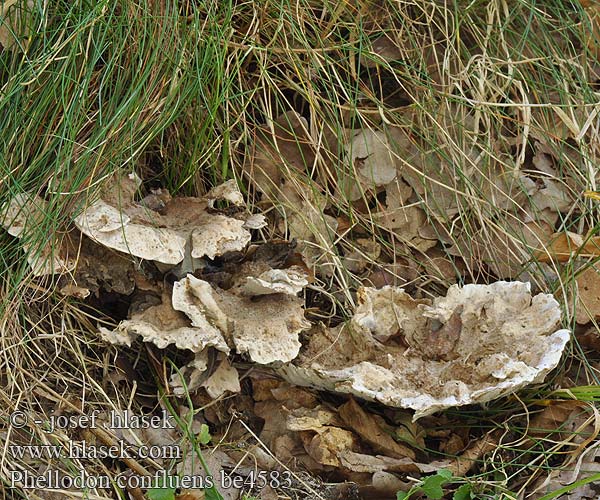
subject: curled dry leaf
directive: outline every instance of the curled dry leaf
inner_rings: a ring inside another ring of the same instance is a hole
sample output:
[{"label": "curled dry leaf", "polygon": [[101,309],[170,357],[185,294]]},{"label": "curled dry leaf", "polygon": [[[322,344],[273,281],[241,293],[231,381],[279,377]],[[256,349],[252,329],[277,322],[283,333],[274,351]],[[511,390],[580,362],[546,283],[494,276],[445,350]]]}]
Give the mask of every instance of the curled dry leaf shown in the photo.
[{"label": "curled dry leaf", "polygon": [[170,387],[173,389],[173,393],[178,396],[182,396],[188,393],[192,393],[199,389],[206,380],[210,362],[208,348],[195,354],[194,358],[177,372],[173,373],[169,382]]},{"label": "curled dry leaf", "polygon": [[401,458],[397,458],[380,455],[370,455],[354,452],[350,450],[345,450],[339,454],[341,465],[347,469],[354,472],[362,472],[375,473],[380,471],[384,471],[408,473],[430,473],[445,467],[443,466],[417,463],[412,459],[407,457]]},{"label": "curled dry leaf", "polygon": [[[539,480],[536,485],[532,498],[537,498],[580,480],[584,480],[592,474],[600,473],[598,445],[596,439],[600,428],[598,420],[599,416],[592,403],[588,403],[572,400],[552,401],[544,410],[533,417],[530,422],[528,435],[535,439],[538,444],[540,439],[551,445],[562,444],[566,452],[562,467],[554,468],[548,476]],[[595,482],[588,485],[583,484],[578,488],[573,489],[565,498],[576,499],[597,499],[600,492],[600,488],[594,486]]]},{"label": "curled dry leaf", "polygon": [[437,244],[437,237],[431,235],[434,231],[433,227],[427,220],[427,215],[421,207],[421,202],[413,196],[413,189],[401,179],[396,179],[386,186],[386,202],[383,210],[372,215],[373,221],[380,226],[392,232],[397,239],[423,252]]},{"label": "curled dry leaf", "polygon": [[[223,500],[235,500],[239,499],[241,489],[234,487],[233,482],[226,483],[223,478],[237,465],[226,452],[219,448],[202,452],[203,460],[201,461],[198,456],[196,450],[189,447],[184,452],[184,460],[177,464],[177,473],[182,476],[190,477],[196,479],[197,487],[187,488],[182,488],[180,495],[185,495],[186,499],[204,500],[207,498],[206,491],[200,487],[204,484],[207,484],[206,480],[211,473],[214,480],[214,485]],[[222,475],[219,471],[225,471]],[[203,466],[206,465],[207,471]]]},{"label": "curled dry leaf", "polygon": [[27,255],[27,261],[35,276],[40,276],[70,272],[76,267],[76,248],[70,248],[68,234],[61,241],[57,234],[56,239],[44,239],[36,241],[28,238],[29,234],[43,223],[47,204],[45,200],[36,195],[21,193],[12,198],[9,202],[0,208],[0,219],[3,227],[7,230],[9,234],[20,239],[24,239],[23,248]]},{"label": "curled dry leaf", "polygon": [[218,358],[214,351],[206,349],[197,353],[193,360],[172,375],[169,383],[175,395],[181,396],[192,393],[203,387],[211,398],[215,399],[228,392],[236,393],[240,391],[240,384],[237,370],[231,365],[225,354],[219,354]]},{"label": "curled dry leaf", "polygon": [[339,417],[338,419],[336,413],[323,407],[319,406],[311,409],[302,408],[291,411],[286,423],[288,429],[292,431],[313,431],[318,432],[327,427],[340,424]]},{"label": "curled dry leaf", "polygon": [[273,379],[253,379],[253,396],[256,402],[254,409],[255,414],[265,421],[260,437],[261,442],[276,455],[279,460],[285,463],[293,461],[302,463],[312,470],[320,470],[323,466],[306,454],[299,432],[290,432],[288,425],[294,425],[289,423],[288,416],[292,410],[297,416],[309,414],[313,416],[313,425],[318,426],[314,420],[320,416],[309,410],[318,406],[317,398],[307,390],[302,388],[291,386],[285,382]]},{"label": "curled dry leaf", "polygon": [[404,240],[409,241],[419,236],[419,232],[427,223],[427,218],[425,213],[420,207],[420,202],[418,201],[411,203],[409,199],[413,193],[413,189],[401,179],[397,179],[386,186],[386,202],[384,210],[373,214],[373,221],[385,229],[392,230]]},{"label": "curled dry leaf", "polygon": [[354,399],[351,399],[339,408],[339,414],[348,427],[352,429],[371,445],[375,451],[385,454],[387,456],[397,458],[408,457],[414,460],[416,456],[415,452],[409,448],[395,441],[391,435],[385,432],[378,423],[374,416],[366,412],[362,408]]},{"label": "curled dry leaf", "polygon": [[[550,400],[545,408],[539,413],[532,416],[529,424],[528,435],[532,438],[545,438],[554,443],[574,444],[588,443],[596,438],[598,433],[597,421],[599,416],[590,403],[574,400]],[[574,455],[579,455],[572,449],[569,454],[571,455],[570,462],[574,459]],[[583,451],[583,447],[579,447],[579,452]]]},{"label": "curled dry leaf", "polygon": [[[212,259],[216,256],[231,251],[243,249],[251,239],[251,235],[244,227],[244,221],[208,212],[209,201],[198,198],[176,198],[168,200],[159,211],[155,210],[143,203],[134,201],[133,196],[142,181],[134,174],[121,178],[115,178],[109,192],[107,188],[99,200],[86,207],[74,220],[76,225],[83,233],[104,246],[145,259],[172,265],[181,263],[189,250],[192,258],[208,257]],[[222,196],[239,202],[239,197],[230,184],[224,187],[217,186],[210,195],[216,197]]]},{"label": "curled dry leaf", "polygon": [[556,233],[551,236],[548,243],[545,248],[538,250],[535,255],[536,260],[543,262],[552,262],[550,261],[567,262],[573,257],[590,258],[594,258],[600,256],[600,236],[585,237],[576,233],[565,231],[567,232]]},{"label": "curled dry leaf", "polygon": [[304,445],[305,449],[309,456],[322,465],[329,466],[340,467],[340,462],[339,455],[345,451],[350,450],[356,446],[356,439],[353,433],[344,429],[337,427],[328,426],[322,428],[311,438],[305,439]]},{"label": "curled dry leaf", "polygon": [[250,297],[236,295],[230,292],[213,287],[207,282],[190,275],[175,283],[173,291],[173,305],[176,309],[185,313],[192,321],[193,325],[203,330],[217,332],[241,353],[247,353],[252,360],[258,363],[265,364],[277,361],[289,362],[297,356],[300,346],[298,339],[299,333],[310,326],[304,318],[301,300],[295,296],[278,293],[266,296]]},{"label": "curled dry leaf", "polygon": [[[446,297],[436,297],[431,304],[415,301],[404,295],[401,289],[387,289],[392,305],[386,306],[396,320],[396,333],[392,335],[394,320],[378,310],[370,314],[368,306],[347,324],[337,330],[315,329],[309,343],[296,361],[285,365],[277,371],[290,382],[354,395],[396,407],[416,409],[415,419],[451,407],[484,402],[515,391],[531,383],[540,382],[558,363],[564,348],[570,337],[570,331],[558,329],[561,314],[559,305],[551,295],[543,294],[531,297],[529,283],[511,282],[498,282],[488,285],[451,286]],[[375,296],[375,292],[362,290],[360,296],[365,302]],[[385,345],[375,340],[377,336],[390,339]]]},{"label": "curled dry leaf", "polygon": [[228,392],[237,393],[241,390],[238,372],[229,362],[227,358],[223,357],[215,371],[202,384],[211,398],[215,399]]},{"label": "curled dry leaf", "polygon": [[397,161],[384,132],[364,129],[353,134],[346,148],[346,156],[351,165],[349,170],[350,174],[339,182],[340,189],[350,201],[355,201],[361,198],[364,192],[375,187],[384,186],[390,183],[397,177]]}]

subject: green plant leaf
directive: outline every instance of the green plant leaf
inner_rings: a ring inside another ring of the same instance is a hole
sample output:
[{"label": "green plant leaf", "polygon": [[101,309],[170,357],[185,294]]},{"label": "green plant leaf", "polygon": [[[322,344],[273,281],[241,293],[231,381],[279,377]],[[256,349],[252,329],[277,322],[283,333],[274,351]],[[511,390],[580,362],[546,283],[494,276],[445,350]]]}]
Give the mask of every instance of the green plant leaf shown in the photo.
[{"label": "green plant leaf", "polygon": [[206,500],[225,500],[214,486],[213,487],[205,489],[204,491]]},{"label": "green plant leaf", "polygon": [[396,495],[396,500],[404,500],[408,499],[410,495],[409,494],[408,492],[398,491]]},{"label": "green plant leaf", "polygon": [[452,472],[448,470],[444,469],[443,469],[436,472],[436,475],[440,476],[448,480],[448,481],[452,480],[453,476]]},{"label": "green plant leaf", "polygon": [[440,470],[435,475],[425,478],[420,488],[423,493],[431,500],[439,500],[443,498],[444,492],[442,486],[447,483],[452,479],[452,472],[445,470]]},{"label": "green plant leaf", "polygon": [[147,489],[146,495],[149,500],[175,500],[175,494],[176,488],[163,486],[158,486],[158,487]]},{"label": "green plant leaf", "polygon": [[469,484],[463,484],[456,490],[453,496],[453,500],[469,500],[472,498],[471,495],[471,485]]},{"label": "green plant leaf", "polygon": [[202,424],[201,427],[200,431],[198,435],[198,439],[201,444],[205,445],[209,443],[211,441],[212,437],[210,434],[208,426],[206,424]]}]

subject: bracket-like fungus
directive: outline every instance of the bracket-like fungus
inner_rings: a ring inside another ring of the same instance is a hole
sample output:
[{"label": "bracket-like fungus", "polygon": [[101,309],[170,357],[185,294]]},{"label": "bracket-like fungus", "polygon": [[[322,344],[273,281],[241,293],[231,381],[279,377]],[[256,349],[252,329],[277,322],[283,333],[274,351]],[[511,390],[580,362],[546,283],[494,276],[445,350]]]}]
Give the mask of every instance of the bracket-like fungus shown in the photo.
[{"label": "bracket-like fungus", "polygon": [[570,335],[568,330],[558,329],[561,314],[559,304],[551,295],[543,294],[531,297],[529,283],[513,282],[497,282],[490,285],[451,286],[446,296],[429,301],[415,301],[398,289],[387,287],[381,290],[363,289],[358,297],[362,302],[352,320],[339,329],[315,329],[309,344],[296,361],[281,368],[278,372],[292,383],[352,394],[391,406],[416,409],[415,419],[451,407],[488,401],[513,392],[529,384],[541,382],[550,370],[557,365]]}]

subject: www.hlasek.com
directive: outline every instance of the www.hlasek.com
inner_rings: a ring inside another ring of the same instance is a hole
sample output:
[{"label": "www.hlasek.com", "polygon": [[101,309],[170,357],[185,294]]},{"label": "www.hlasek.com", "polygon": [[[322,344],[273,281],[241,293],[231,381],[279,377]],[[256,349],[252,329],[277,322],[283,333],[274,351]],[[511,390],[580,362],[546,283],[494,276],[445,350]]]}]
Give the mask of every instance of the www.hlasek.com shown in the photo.
[{"label": "www.hlasek.com", "polygon": [[49,470],[42,474],[32,474],[27,471],[11,471],[10,487],[18,487],[24,489],[93,489],[97,488],[110,489],[115,485],[122,489],[130,489],[139,488],[143,489],[162,488],[204,489],[218,485],[224,488],[249,489],[257,488],[261,489],[268,485],[273,488],[292,488],[292,477],[290,471],[264,471],[252,472],[247,476],[231,475],[222,469],[217,476],[207,475],[172,475],[167,471],[161,471],[151,476],[142,476],[123,473],[115,477],[110,477],[105,475],[93,476],[81,471],[75,475],[67,475],[56,470]]},{"label": "www.hlasek.com", "polygon": [[114,445],[91,444],[84,440],[77,443],[69,441],[63,445],[9,445],[8,449],[11,456],[16,460],[29,459],[58,459],[62,458],[79,459],[126,459],[130,458],[149,459],[182,459],[182,449],[177,445],[144,445],[134,446],[120,439]]}]

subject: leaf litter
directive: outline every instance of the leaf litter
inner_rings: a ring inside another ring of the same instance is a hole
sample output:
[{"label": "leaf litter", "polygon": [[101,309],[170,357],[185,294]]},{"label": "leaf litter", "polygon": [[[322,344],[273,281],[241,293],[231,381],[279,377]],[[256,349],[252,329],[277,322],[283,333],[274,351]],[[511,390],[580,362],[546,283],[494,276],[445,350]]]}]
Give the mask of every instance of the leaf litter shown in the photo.
[{"label": "leaf litter", "polygon": [[[570,333],[559,329],[560,312],[557,302],[549,295],[530,296],[528,284],[499,282],[488,285],[451,286],[446,297],[415,299],[400,287],[358,288],[358,303],[351,320],[333,328],[306,321],[304,299],[299,296],[312,281],[307,267],[293,256],[298,246],[265,244],[248,248],[250,233],[243,226],[262,227],[265,219],[258,214],[237,219],[213,212],[217,198],[240,207],[244,200],[232,181],[211,190],[204,198],[174,198],[159,192],[161,204],[155,198],[133,201],[141,181],[134,175],[123,177],[74,220],[86,240],[81,260],[73,270],[80,282],[92,286],[86,275],[95,265],[85,262],[86,256],[116,250],[115,256],[130,255],[154,263],[159,270],[182,276],[171,285],[144,278],[143,273],[134,272],[120,292],[133,297],[128,317],[113,330],[99,326],[101,338],[113,344],[131,346],[138,336],[162,349],[170,345],[194,353],[194,358],[171,377],[170,386],[176,396],[203,390],[211,400],[241,392],[239,372],[229,358],[234,352],[259,365],[269,366],[290,382],[336,393],[346,393],[389,406],[415,410],[414,420],[450,407],[489,401],[541,380],[558,362]],[[449,462],[419,463],[415,449],[392,438],[394,430],[384,419],[364,410],[353,398],[335,409],[319,405],[316,399],[301,397],[293,403],[281,394],[272,400],[257,401],[253,412],[273,425],[264,427],[261,437],[280,460],[301,462],[312,471],[342,470],[348,480],[360,480],[356,475],[367,474],[376,485],[383,474],[394,472],[425,474],[453,464]],[[354,250],[345,252],[349,268],[361,272],[382,253],[380,244],[358,237]],[[399,210],[413,195],[408,182],[379,172],[389,208]],[[306,214],[292,213],[288,222],[291,233],[305,243],[323,232],[336,232],[336,225],[317,227],[322,213],[309,223],[300,222]],[[12,215],[11,234],[20,236],[25,219],[15,207],[35,205],[30,217],[44,204],[41,198],[34,203],[18,197],[6,212]],[[216,256],[240,255],[216,274],[211,271]],[[464,457],[455,470],[470,467],[473,461]],[[95,291],[111,285],[97,281]]]}]

